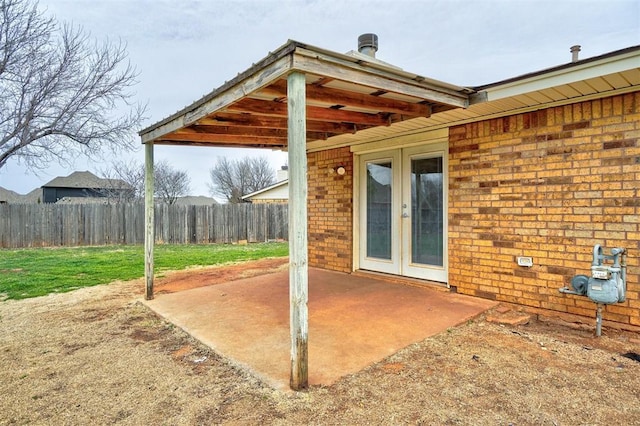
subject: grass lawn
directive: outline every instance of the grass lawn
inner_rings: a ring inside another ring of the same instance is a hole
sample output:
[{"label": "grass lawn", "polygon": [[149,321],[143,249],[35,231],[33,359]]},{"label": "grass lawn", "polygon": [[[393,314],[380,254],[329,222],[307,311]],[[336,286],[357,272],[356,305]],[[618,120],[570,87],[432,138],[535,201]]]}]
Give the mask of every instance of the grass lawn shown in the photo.
[{"label": "grass lawn", "polygon": [[[21,299],[40,296],[55,292],[65,292],[84,287],[108,283],[118,280],[130,280],[144,276],[144,258],[142,246],[103,246],[97,247],[14,249],[0,249],[0,299]],[[156,274],[164,270],[180,270],[192,266],[203,266],[258,259],[269,257],[288,256],[288,243],[262,243],[245,245],[155,245],[155,270]]]}]

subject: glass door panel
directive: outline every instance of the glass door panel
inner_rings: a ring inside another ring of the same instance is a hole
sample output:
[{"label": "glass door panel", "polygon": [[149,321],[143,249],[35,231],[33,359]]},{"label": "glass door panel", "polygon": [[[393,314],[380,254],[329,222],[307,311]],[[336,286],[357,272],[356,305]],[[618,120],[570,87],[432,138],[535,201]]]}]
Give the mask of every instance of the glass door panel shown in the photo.
[{"label": "glass door panel", "polygon": [[400,152],[396,150],[364,155],[361,157],[359,169],[360,195],[360,227],[359,268],[394,274],[400,274],[400,212],[399,208],[400,200]]},{"label": "glass door panel", "polygon": [[392,187],[393,183],[392,168],[391,161],[382,163],[370,163],[366,164],[366,208],[367,212],[366,225],[366,236],[367,240],[366,249],[366,257],[391,260],[392,256]]},{"label": "glass door panel", "polygon": [[446,283],[448,279],[447,267],[446,208],[447,181],[446,144],[423,146],[403,149],[402,195],[403,213],[401,238],[402,242],[402,253],[401,267],[402,275]]},{"label": "glass door panel", "polygon": [[444,228],[443,220],[444,214],[442,157],[411,159],[411,263],[443,267],[443,238]]}]

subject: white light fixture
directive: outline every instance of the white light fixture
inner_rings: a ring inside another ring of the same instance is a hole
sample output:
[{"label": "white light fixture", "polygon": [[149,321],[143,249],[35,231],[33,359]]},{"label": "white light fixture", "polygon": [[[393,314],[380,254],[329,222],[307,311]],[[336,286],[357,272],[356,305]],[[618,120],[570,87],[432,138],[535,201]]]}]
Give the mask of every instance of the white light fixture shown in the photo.
[{"label": "white light fixture", "polygon": [[341,165],[336,168],[336,170],[337,174],[341,176],[345,174],[346,172],[346,170],[344,166]]}]

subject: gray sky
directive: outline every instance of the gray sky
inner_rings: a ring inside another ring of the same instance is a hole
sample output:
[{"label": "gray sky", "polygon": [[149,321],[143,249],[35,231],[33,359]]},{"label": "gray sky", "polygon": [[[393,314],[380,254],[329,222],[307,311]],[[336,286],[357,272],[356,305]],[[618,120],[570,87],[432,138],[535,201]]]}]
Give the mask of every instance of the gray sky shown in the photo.
[{"label": "gray sky", "polygon": [[[379,36],[378,58],[411,72],[458,85],[471,86],[489,83],[569,62],[571,58],[569,46],[582,44],[581,59],[640,44],[640,2],[636,0],[557,0],[553,1],[515,0],[425,0],[365,1],[353,0],[259,1],[223,0],[201,1],[123,0],[41,0],[39,5],[60,20],[81,25],[97,39],[122,39],[127,43],[130,60],[140,72],[137,94],[140,101],[148,103],[148,126],[173,113],[216,88],[291,39],[342,53],[357,49],[357,36],[371,31]],[[269,151],[198,148],[156,147],[156,161],[167,159],[178,169],[187,171],[191,177],[192,195],[207,195],[208,171],[218,156],[268,155],[275,168],[285,163],[287,154]],[[13,160],[0,170],[0,186],[24,194],[58,176],[65,176],[76,170],[98,171],[108,166],[109,156],[103,164],[78,158],[73,167],[54,165],[35,174]],[[142,148],[123,157],[144,160]]]}]

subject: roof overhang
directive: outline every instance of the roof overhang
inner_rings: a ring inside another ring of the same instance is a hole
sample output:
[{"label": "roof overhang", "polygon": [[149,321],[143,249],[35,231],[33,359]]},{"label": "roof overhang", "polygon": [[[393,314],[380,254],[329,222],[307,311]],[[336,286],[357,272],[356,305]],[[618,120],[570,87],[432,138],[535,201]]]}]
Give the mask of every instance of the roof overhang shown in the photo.
[{"label": "roof overhang", "polygon": [[384,128],[368,129],[357,135],[341,135],[332,139],[327,143],[313,142],[308,144],[308,151],[314,151],[346,146],[350,146],[355,150],[372,142],[388,143],[392,140],[418,140],[425,134],[458,125],[497,118],[611,96],[635,92],[640,90],[640,46],[634,46],[591,58],[569,63],[484,86],[474,87],[468,108],[451,109],[426,117],[413,119]]},{"label": "roof overhang", "polygon": [[287,76],[296,70],[306,75],[307,149],[313,151],[342,146],[351,146],[429,131],[480,120],[490,119],[549,107],[640,90],[640,46],[631,47],[483,86],[468,88],[453,85],[413,74],[361,54],[340,54],[290,40],[274,52],[213,92],[171,116],[141,131],[142,142],[167,145],[246,147],[259,148],[287,149]]},{"label": "roof overhang", "polygon": [[217,146],[284,149],[287,144],[287,76],[294,71],[304,73],[306,81],[307,142],[322,141],[341,135],[352,134],[371,128],[387,127],[393,124],[453,109],[468,108],[471,89],[452,85],[409,73],[373,58],[368,59],[362,55],[340,54],[290,40],[280,48],[229,82],[175,114],[141,131],[142,142],[166,145]]},{"label": "roof overhang", "polygon": [[491,84],[477,87],[472,103],[476,101],[484,102],[516,97],[529,93],[537,93],[541,100],[549,102],[569,98],[589,95],[626,88],[632,88],[640,83],[640,46],[635,46],[607,54],[570,63]]}]

